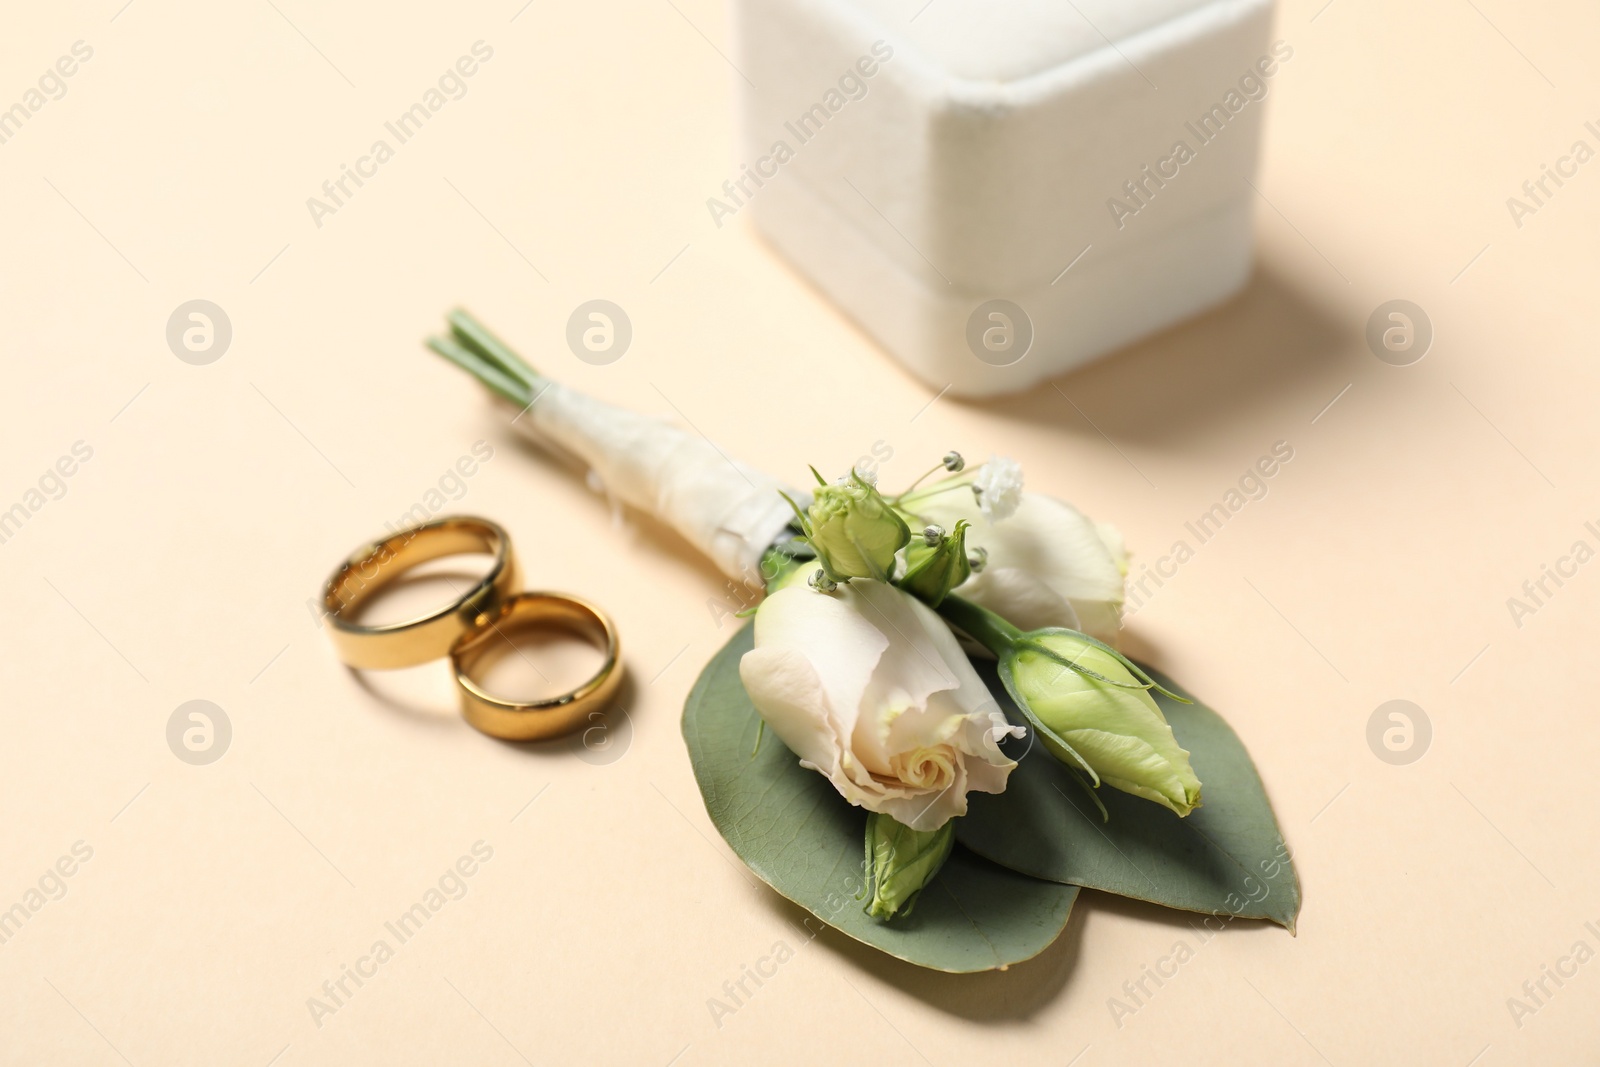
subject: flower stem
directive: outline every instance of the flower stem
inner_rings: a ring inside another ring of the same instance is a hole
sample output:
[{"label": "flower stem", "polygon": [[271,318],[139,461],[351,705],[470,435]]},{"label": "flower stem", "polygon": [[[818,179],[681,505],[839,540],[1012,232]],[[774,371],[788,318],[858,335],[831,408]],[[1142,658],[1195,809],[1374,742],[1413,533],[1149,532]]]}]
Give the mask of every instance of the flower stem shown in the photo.
[{"label": "flower stem", "polygon": [[474,376],[494,393],[522,407],[527,407],[549,385],[548,381],[490,331],[465,311],[458,309],[449,315],[450,335],[427,339],[429,348]]},{"label": "flower stem", "polygon": [[530,403],[533,394],[524,383],[506,374],[502,369],[461,345],[452,337],[434,337],[428,339],[427,344],[430,349],[470,373],[493,392],[523,408]]},{"label": "flower stem", "polygon": [[937,609],[941,616],[977,641],[999,658],[1015,648],[1024,636],[1023,632],[998,615],[954,594],[945,597]]},{"label": "flower stem", "polygon": [[531,393],[537,393],[546,380],[513,350],[467,312],[463,309],[456,309],[447,316],[454,339],[469,350],[500,369],[504,374],[525,384]]},{"label": "flower stem", "polygon": [[895,497],[896,502],[908,495],[922,482],[935,473],[942,469],[945,469],[945,465],[941,462],[930,469],[915,480]]},{"label": "flower stem", "polygon": [[971,485],[975,471],[967,471],[936,482],[925,489],[915,492],[910,488],[893,498],[892,503],[896,506],[909,510],[921,501],[949,491]]}]

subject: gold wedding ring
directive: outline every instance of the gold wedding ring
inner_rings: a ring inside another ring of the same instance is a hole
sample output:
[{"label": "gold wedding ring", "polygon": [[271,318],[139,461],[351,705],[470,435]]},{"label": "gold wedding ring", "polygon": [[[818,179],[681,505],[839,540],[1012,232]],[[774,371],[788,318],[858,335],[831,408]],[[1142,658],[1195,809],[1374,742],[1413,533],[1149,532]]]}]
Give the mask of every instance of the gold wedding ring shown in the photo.
[{"label": "gold wedding ring", "polygon": [[[518,583],[518,569],[508,536],[498,524],[477,517],[457,516],[423,522],[361,547],[325,582],[322,597],[336,654],[348,666],[366,669],[386,669],[412,666],[446,656],[462,636],[472,630],[481,617],[492,615],[511,594]],[[417,618],[401,622],[370,626],[353,622],[353,615],[375,592],[415,566],[434,559],[459,554],[490,554],[494,561],[486,574],[449,605]]]},{"label": "gold wedding ring", "polygon": [[[480,618],[475,626],[456,643],[449,656],[463,715],[470,724],[485,734],[508,740],[548,739],[575,729],[607,706],[621,683],[619,639],[612,621],[594,605],[568,595],[546,592],[523,592],[507,599],[497,610]],[[490,651],[518,630],[547,629],[583,634],[604,652],[604,661],[597,673],[573,691],[560,696],[528,702],[506,700],[489,694],[470,674]]]}]

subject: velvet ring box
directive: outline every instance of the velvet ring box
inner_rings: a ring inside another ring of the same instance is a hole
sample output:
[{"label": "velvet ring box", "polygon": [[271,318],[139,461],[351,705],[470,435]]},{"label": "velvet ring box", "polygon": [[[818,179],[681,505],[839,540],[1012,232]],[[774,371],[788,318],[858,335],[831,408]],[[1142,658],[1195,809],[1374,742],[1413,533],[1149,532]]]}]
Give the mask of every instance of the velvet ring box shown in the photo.
[{"label": "velvet ring box", "polygon": [[978,397],[1024,389],[1223,301],[1243,285],[1251,269],[1253,177],[1266,98],[1294,49],[1270,38],[1271,0],[926,0],[823,0],[735,0],[736,63],[743,74],[738,171],[707,204],[719,228],[746,210],[771,243],[906,367],[933,388]]}]

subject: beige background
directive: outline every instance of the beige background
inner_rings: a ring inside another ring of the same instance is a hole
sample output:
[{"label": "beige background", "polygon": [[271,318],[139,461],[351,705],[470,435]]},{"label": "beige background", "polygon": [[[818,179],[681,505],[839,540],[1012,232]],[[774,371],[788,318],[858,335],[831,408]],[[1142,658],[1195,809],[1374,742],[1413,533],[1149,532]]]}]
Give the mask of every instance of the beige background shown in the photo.
[{"label": "beige background", "polygon": [[[8,105],[78,39],[95,55],[0,152],[6,354],[0,507],[10,507],[79,439],[94,456],[0,551],[4,741],[0,746],[0,907],[10,907],[80,839],[94,855],[0,952],[0,1058],[9,1063],[576,1063],[882,1062],[1484,1064],[1593,1062],[1600,963],[1588,963],[1518,1028],[1506,1002],[1600,923],[1593,770],[1600,758],[1591,675],[1600,566],[1585,567],[1519,629],[1505,603],[1598,520],[1593,322],[1600,163],[1591,163],[1518,230],[1504,202],[1600,118],[1593,5],[1492,0],[1288,0],[1276,31],[1297,49],[1270,89],[1254,282],[1229,306],[1026,396],[979,406],[933,402],[738,222],[717,231],[703,205],[734,167],[726,14],[714,0],[384,6],[103,0],[19,8],[0,42],[0,101]],[[419,348],[454,303],[465,303],[554,375],[615,402],[686,418],[728,450],[786,477],[892,447],[886,481],[908,479],[948,448],[1023,457],[1031,483],[1120,524],[1141,561],[1154,561],[1278,439],[1295,459],[1137,614],[1130,639],[1230,717],[1260,765],[1305,884],[1299,936],[1243,923],[1214,940],[1119,1028],[1106,1002],[1191,931],[1186,917],[1087,893],[1058,945],[1009,973],[961,978],[922,973],[831,935],[801,946],[795,911],[746,875],[708,824],[678,732],[680,707],[699,667],[732,630],[713,621],[723,579],[648,526],[614,525],[602,498],[513,443],[472,383]],[[627,750],[608,764],[490,741],[454,718],[439,669],[361,685],[337,665],[305,605],[331,563],[413,505],[481,437],[497,448],[455,507],[495,516],[519,539],[531,583],[583,592],[615,611],[635,685]],[[455,101],[319,230],[304,203],[479,38],[496,51]],[[305,1004],[480,839],[495,852],[453,901],[319,1029]],[[596,296],[625,306],[637,330],[632,351],[609,368],[580,364],[561,342],[568,312]],[[1401,296],[1425,307],[1438,338],[1421,364],[1391,368],[1368,353],[1361,330],[1377,304]],[[184,365],[163,340],[171,310],[197,296],[225,307],[235,339],[216,364]],[[196,697],[224,707],[235,735],[220,762],[193,768],[166,747],[168,716]],[[1391,767],[1368,750],[1368,716],[1397,697],[1424,708],[1435,736],[1420,762]],[[799,951],[747,1005],[715,1026],[706,1002],[781,939]]]}]

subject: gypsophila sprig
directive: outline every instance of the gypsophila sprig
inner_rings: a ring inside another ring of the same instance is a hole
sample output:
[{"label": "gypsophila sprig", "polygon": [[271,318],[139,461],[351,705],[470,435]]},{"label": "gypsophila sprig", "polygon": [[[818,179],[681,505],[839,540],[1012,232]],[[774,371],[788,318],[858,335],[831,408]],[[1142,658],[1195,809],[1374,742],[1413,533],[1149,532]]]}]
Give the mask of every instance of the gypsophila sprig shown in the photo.
[{"label": "gypsophila sprig", "polygon": [[1021,467],[1015,461],[1001,457],[994,457],[978,469],[972,483],[973,491],[984,517],[997,524],[1011,517],[1021,503],[1023,487],[1023,477]]}]

